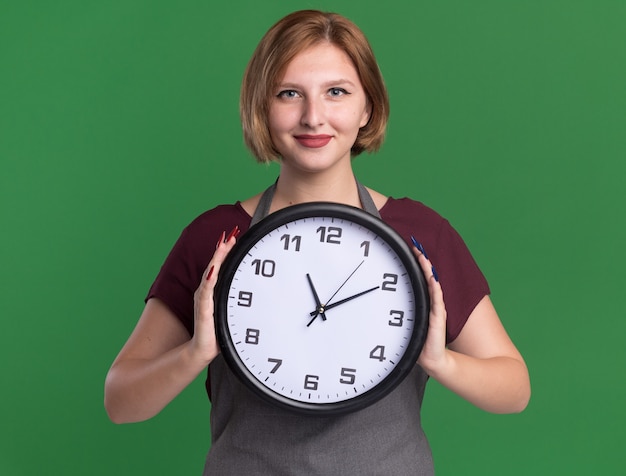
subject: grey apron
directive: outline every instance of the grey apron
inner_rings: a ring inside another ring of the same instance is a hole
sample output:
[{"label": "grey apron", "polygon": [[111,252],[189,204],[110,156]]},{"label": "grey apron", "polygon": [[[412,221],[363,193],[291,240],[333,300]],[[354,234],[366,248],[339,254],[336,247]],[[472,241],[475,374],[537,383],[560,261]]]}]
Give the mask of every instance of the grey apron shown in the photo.
[{"label": "grey apron", "polygon": [[[376,475],[413,476],[417,475],[432,476],[434,472],[431,451],[421,426],[420,409],[428,376],[417,364],[408,376],[395,390],[378,402],[360,411],[340,416],[306,416],[295,414],[266,403],[246,388],[228,368],[221,354],[209,366],[212,399],[211,418],[212,444],[205,463],[203,476],[247,476],[251,475],[286,476]],[[265,191],[254,213],[251,226],[268,215],[276,184]],[[381,217],[368,191],[357,181],[359,196],[363,209],[376,216]]]}]

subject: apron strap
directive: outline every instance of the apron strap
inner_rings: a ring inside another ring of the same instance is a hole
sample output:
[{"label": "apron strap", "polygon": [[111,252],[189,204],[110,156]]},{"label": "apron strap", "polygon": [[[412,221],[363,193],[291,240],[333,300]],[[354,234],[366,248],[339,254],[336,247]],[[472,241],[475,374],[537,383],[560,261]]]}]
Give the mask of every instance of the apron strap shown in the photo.
[{"label": "apron strap", "polygon": [[365,187],[361,183],[357,181],[356,183],[357,185],[359,197],[362,206],[365,211],[378,218],[381,218],[380,214],[370,194]]},{"label": "apron strap", "polygon": [[[268,215],[276,188],[276,181],[263,193],[256,208],[251,221],[250,226],[252,226],[263,219]],[[358,191],[359,199],[364,210],[374,216],[380,219],[380,215],[372,198],[368,191],[360,182],[356,181]]]}]

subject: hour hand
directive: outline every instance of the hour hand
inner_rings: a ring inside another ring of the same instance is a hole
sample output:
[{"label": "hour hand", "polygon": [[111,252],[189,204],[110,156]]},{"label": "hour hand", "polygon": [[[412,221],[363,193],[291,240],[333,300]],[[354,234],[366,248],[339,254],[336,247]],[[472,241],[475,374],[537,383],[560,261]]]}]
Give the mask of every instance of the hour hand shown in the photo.
[{"label": "hour hand", "polygon": [[[322,316],[322,320],[326,320],[325,310],[320,300],[313,283],[311,277],[307,272],[306,276],[314,298],[316,307],[316,310],[309,314],[313,317],[313,321],[318,315]],[[310,321],[309,326],[310,324],[312,321]]]}]

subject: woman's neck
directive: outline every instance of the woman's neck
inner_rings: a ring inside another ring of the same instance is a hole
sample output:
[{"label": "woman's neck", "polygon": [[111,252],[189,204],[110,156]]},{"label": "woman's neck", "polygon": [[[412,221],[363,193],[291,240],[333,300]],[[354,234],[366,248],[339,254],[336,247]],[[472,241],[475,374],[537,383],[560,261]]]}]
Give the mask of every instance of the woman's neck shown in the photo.
[{"label": "woman's neck", "polygon": [[300,203],[319,201],[327,201],[356,206],[360,206],[360,202],[355,178],[351,169],[349,173],[339,174],[312,174],[295,176],[285,170],[281,170],[272,203],[271,212],[282,208]]},{"label": "woman's neck", "polygon": [[[319,175],[308,180],[289,180],[285,174],[281,171],[272,201],[270,213],[291,205],[316,201],[327,201],[355,206],[360,208],[361,204],[355,178],[352,173],[348,176],[340,179],[337,175],[327,178],[321,179]],[[241,202],[243,209],[252,217],[261,197],[262,192]],[[367,189],[379,211],[384,206],[388,198],[372,189]]]}]

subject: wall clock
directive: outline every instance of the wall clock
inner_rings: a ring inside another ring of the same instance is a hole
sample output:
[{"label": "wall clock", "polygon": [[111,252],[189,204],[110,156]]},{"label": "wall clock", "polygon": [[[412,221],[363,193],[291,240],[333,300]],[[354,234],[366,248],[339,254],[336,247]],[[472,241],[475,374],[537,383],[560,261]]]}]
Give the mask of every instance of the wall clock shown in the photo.
[{"label": "wall clock", "polygon": [[287,207],[271,214],[250,228],[240,239],[222,266],[215,295],[217,337],[223,355],[228,365],[247,387],[263,399],[296,412],[312,414],[339,414],[359,410],[381,399],[397,386],[415,365],[425,339],[428,325],[429,301],[426,281],[414,255],[401,237],[383,221],[358,208],[334,203],[314,202]]}]

